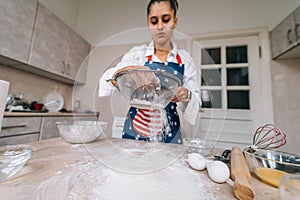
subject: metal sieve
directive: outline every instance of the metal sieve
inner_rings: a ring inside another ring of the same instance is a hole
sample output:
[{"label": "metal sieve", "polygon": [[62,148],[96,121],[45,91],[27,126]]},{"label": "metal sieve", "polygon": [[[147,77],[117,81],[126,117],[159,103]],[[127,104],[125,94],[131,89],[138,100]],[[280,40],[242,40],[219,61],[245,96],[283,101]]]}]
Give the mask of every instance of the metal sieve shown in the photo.
[{"label": "metal sieve", "polygon": [[[181,85],[180,79],[177,77],[164,71],[147,69],[139,69],[125,70],[120,72],[116,74],[113,80],[117,82],[119,90],[131,106],[139,108],[148,109],[157,109],[166,107],[171,101],[174,97],[176,93],[176,89]],[[107,81],[112,81],[111,79]]]}]

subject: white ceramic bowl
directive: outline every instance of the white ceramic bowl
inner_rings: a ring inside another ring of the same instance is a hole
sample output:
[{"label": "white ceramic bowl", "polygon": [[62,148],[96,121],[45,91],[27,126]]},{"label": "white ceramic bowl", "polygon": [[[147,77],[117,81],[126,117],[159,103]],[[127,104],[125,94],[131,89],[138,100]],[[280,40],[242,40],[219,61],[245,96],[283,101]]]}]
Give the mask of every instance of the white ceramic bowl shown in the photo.
[{"label": "white ceramic bowl", "polygon": [[70,143],[87,143],[92,142],[98,139],[101,135],[105,133],[107,126],[108,122],[98,121],[81,121],[69,122],[63,121],[61,122],[57,122],[56,124],[59,131],[60,136],[67,142]]},{"label": "white ceramic bowl", "polygon": [[184,145],[188,148],[188,152],[191,153],[199,153],[204,156],[205,156],[209,155],[214,148],[215,146],[215,142],[213,141],[200,139],[198,138],[183,138],[183,145]]},{"label": "white ceramic bowl", "polygon": [[26,145],[12,145],[10,146],[6,146],[0,147],[0,181],[3,181],[14,175],[24,166],[28,159],[30,159],[32,154],[32,149],[30,146]]}]

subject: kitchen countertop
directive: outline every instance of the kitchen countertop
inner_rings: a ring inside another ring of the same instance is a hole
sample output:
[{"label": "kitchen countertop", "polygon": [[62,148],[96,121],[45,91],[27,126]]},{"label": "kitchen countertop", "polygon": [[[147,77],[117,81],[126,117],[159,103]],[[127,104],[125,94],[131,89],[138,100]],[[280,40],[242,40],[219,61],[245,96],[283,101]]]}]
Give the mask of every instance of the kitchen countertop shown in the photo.
[{"label": "kitchen countertop", "polygon": [[[211,181],[207,174],[206,170],[200,171],[196,171],[190,168],[186,161],[187,152],[183,145],[149,143],[133,140],[109,139],[104,136],[97,141],[87,144],[70,144],[66,143],[60,138],[45,140],[29,144],[33,147],[32,157],[27,163],[18,173],[5,182],[0,183],[0,199],[57,199],[114,199],[186,199],[220,199],[224,200],[229,199],[235,199],[231,186],[227,183],[219,184]],[[251,185],[255,194],[255,199],[279,199],[279,190],[276,188],[263,183],[254,177],[253,178]],[[215,150],[214,153],[221,152],[221,150]]]},{"label": "kitchen countertop", "polygon": [[84,116],[97,115],[100,113],[96,112],[5,112],[4,115],[4,117],[35,117],[37,116],[46,117],[65,116]]}]

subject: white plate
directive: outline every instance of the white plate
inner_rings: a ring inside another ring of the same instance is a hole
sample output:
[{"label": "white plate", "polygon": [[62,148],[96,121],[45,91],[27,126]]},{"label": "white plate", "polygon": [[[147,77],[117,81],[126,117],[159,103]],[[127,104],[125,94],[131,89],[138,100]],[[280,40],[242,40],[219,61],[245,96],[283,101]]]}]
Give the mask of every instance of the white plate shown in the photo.
[{"label": "white plate", "polygon": [[57,92],[51,92],[47,94],[46,94],[44,98],[44,105],[47,110],[52,111],[58,111],[62,109],[64,104],[64,100],[62,96]]}]

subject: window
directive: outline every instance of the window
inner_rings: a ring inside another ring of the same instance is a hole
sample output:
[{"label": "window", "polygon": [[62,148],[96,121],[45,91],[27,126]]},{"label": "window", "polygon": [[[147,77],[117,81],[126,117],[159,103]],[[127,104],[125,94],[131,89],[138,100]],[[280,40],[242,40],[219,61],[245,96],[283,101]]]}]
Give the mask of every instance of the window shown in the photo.
[{"label": "window", "polygon": [[203,48],[201,51],[201,85],[202,91],[203,107],[209,108],[224,109],[235,109],[250,110],[250,99],[249,92],[250,88],[249,79],[248,50],[247,45],[229,46],[224,45],[219,47]]}]

